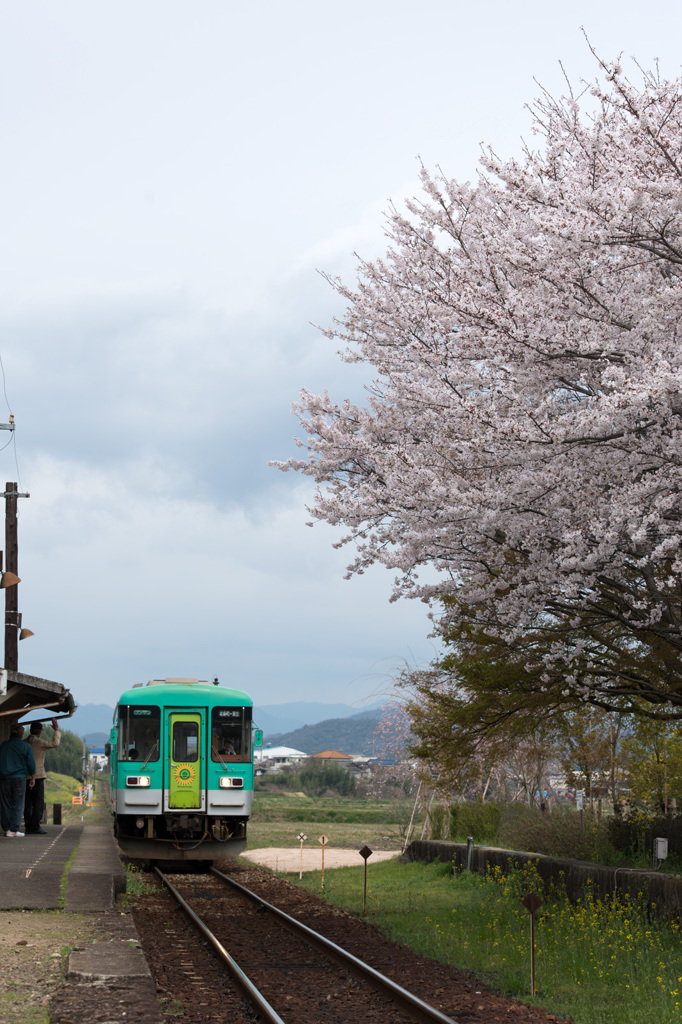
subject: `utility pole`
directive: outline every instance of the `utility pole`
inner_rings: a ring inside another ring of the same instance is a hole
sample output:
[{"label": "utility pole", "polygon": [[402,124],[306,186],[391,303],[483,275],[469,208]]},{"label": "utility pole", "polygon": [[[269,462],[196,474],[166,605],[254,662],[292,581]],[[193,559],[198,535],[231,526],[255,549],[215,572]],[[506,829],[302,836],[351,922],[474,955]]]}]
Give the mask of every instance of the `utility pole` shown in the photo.
[{"label": "utility pole", "polygon": [[[28,493],[18,493],[16,482],[7,482],[4,496],[6,504],[5,515],[5,550],[7,571],[18,576],[18,546],[17,501],[19,497],[31,497]],[[21,615],[18,610],[18,586],[9,586],[5,590],[5,670],[18,671],[18,642],[21,625]]]}]

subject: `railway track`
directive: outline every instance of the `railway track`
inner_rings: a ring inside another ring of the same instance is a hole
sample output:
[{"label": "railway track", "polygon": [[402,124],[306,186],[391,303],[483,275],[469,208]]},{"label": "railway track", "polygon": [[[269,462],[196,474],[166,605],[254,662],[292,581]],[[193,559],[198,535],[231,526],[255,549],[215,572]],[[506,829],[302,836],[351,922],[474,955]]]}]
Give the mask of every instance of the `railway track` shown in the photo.
[{"label": "railway track", "polygon": [[[271,1024],[352,1024],[363,1019],[379,1024],[417,1021],[421,1024],[453,1024],[452,1018],[431,1006],[367,964],[216,869],[208,876],[183,876],[170,879],[157,868],[160,879],[225,966],[259,1017]],[[195,977],[202,996],[206,997],[206,986],[197,970],[197,959],[187,955],[188,941],[184,938],[181,964],[189,978]],[[230,1001],[230,1021],[238,1021],[239,1008],[227,991],[221,999]],[[254,1019],[243,1008],[244,1020]]]}]

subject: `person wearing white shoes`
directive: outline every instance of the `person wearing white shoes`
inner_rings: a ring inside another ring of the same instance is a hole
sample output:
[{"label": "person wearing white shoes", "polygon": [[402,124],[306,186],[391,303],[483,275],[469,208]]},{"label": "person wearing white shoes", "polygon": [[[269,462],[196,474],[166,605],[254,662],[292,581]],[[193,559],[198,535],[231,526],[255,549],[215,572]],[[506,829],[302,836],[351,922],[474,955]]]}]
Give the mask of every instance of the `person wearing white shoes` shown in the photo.
[{"label": "person wearing white shoes", "polygon": [[24,727],[18,724],[11,725],[10,738],[0,744],[0,824],[7,837],[12,838],[25,836],[20,830],[23,810],[27,778],[35,773],[36,768],[35,759],[31,747],[23,741]]},{"label": "person wearing white shoes", "polygon": [[36,766],[33,778],[28,780],[25,791],[24,820],[25,824],[26,835],[43,835],[48,833],[41,825],[45,805],[44,792],[46,775],[45,766],[45,752],[60,745],[60,734],[58,720],[53,718],[51,723],[54,733],[51,742],[41,738],[42,728],[42,723],[38,722],[31,723],[29,736],[25,742],[29,744],[33,752]]}]

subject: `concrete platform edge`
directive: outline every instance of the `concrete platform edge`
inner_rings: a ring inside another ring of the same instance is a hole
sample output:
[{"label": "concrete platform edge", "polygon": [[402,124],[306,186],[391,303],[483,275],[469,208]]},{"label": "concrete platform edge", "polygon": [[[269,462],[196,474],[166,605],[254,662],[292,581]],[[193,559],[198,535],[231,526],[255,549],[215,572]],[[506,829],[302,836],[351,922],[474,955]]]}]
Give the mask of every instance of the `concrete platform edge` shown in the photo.
[{"label": "concrete platform edge", "polygon": [[151,1024],[161,1024],[166,1020],[161,1011],[154,983],[131,914],[116,910],[116,897],[126,892],[126,874],[120,860],[117,845],[110,826],[86,826],[73,864],[67,876],[65,912],[86,914],[94,926],[96,941],[69,953],[66,980],[50,1002],[50,1024],[90,1020],[124,1023],[133,1020]]},{"label": "concrete platform edge", "polygon": [[65,907],[66,912],[87,912],[112,910],[117,896],[126,892],[126,877],[111,828],[107,826],[87,825],[83,831],[75,860],[67,875]]}]

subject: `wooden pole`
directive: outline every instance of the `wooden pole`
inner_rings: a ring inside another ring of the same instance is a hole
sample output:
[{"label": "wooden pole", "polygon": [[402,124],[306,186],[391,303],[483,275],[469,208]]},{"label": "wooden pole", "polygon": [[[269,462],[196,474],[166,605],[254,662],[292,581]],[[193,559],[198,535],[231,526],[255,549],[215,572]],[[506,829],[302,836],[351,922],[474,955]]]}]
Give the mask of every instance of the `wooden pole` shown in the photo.
[{"label": "wooden pole", "polygon": [[367,858],[364,861],[364,876],[363,899],[363,916],[367,915],[366,914],[367,896]]},{"label": "wooden pole", "polygon": [[536,984],[535,983],[535,914],[537,910],[542,904],[540,899],[535,893],[531,892],[524,897],[521,901],[530,914],[530,937],[531,969],[531,994],[535,995]]},{"label": "wooden pole", "polygon": [[[5,588],[5,669],[13,671],[18,671],[18,585]],[[5,522],[5,544],[6,570],[18,575],[17,497],[17,482],[7,482],[5,494],[6,507]]]}]

